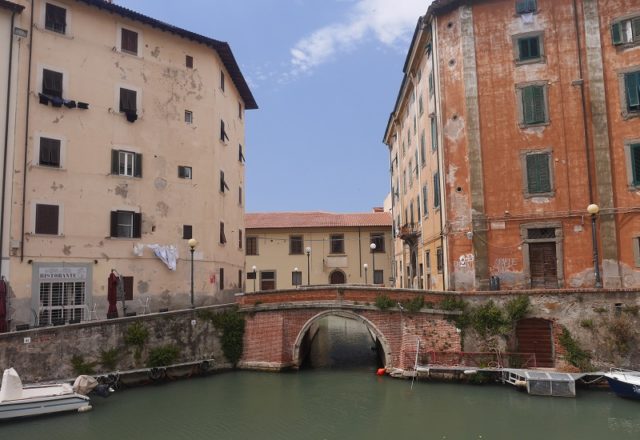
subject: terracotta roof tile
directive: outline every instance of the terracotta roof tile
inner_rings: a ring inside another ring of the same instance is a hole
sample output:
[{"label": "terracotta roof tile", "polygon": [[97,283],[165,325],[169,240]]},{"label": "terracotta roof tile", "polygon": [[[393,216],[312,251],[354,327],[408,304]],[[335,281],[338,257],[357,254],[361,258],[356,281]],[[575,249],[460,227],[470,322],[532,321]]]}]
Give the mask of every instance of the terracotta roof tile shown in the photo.
[{"label": "terracotta roof tile", "polygon": [[362,213],[350,213],[344,214],[340,213],[318,212],[273,212],[269,213],[245,213],[245,229],[295,228],[345,227],[362,227],[366,226],[381,227],[392,227],[392,219],[390,213],[384,212]]}]

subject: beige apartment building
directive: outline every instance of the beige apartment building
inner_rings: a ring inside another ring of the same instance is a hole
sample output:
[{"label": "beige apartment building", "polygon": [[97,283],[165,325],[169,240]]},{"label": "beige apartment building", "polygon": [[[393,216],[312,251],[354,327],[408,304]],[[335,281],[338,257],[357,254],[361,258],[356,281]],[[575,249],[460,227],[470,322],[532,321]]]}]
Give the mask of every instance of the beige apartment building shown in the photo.
[{"label": "beige apartment building", "polygon": [[[14,77],[10,80],[16,103],[2,112],[2,122],[9,114],[9,136],[4,145],[7,162],[4,192],[1,275],[8,283],[10,326],[58,324],[106,316],[108,279],[112,272],[122,277],[121,294],[125,295],[127,311],[139,313],[190,306],[192,237],[197,241],[193,250],[195,305],[215,303],[242,289],[244,262],[243,244],[244,212],[245,110],[258,108],[228,44],[165,23],[102,0],[3,0],[0,4],[0,31],[12,36]],[[5,51],[12,44],[3,38],[0,79],[6,80]],[[13,26],[5,24],[13,16]]]},{"label": "beige apartment building", "polygon": [[384,286],[390,284],[392,246],[391,227],[392,223],[390,214],[377,208],[371,213],[342,214],[322,212],[247,213],[245,217],[246,237],[246,292],[286,289],[309,285],[346,284],[373,284]]}]

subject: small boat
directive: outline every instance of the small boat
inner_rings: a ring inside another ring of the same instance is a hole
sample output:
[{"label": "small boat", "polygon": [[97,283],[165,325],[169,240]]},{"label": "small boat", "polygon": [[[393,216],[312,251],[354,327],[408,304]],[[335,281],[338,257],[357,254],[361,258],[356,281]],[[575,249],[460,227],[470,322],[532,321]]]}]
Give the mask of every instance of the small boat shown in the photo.
[{"label": "small boat", "polygon": [[612,368],[609,373],[605,373],[609,386],[619,397],[628,398],[638,400],[640,400],[640,372],[622,369]]},{"label": "small boat", "polygon": [[72,386],[66,383],[23,386],[19,375],[12,367],[4,371],[0,393],[0,420],[77,410],[81,412],[91,409],[89,397],[76,392]]}]

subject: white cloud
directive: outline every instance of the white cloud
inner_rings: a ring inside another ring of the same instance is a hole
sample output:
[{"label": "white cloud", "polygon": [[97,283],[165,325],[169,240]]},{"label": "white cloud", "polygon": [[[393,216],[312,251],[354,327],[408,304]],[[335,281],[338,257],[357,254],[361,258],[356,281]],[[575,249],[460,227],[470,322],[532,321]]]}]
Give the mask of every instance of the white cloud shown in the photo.
[{"label": "white cloud", "polygon": [[373,38],[385,45],[392,46],[400,42],[406,42],[411,36],[419,17],[426,12],[431,0],[357,0],[348,15],[345,21],[330,24],[315,31],[310,35],[297,42],[291,50],[291,76],[311,71],[317,66],[329,60],[337,54],[350,51],[364,41]]}]

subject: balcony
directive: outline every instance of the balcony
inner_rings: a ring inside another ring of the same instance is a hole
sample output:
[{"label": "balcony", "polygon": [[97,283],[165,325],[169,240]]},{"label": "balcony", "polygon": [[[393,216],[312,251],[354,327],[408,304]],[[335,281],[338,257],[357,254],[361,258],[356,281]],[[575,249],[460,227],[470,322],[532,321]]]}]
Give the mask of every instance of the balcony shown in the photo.
[{"label": "balcony", "polygon": [[421,235],[420,226],[418,223],[408,223],[400,227],[398,236],[400,239],[410,244],[414,244],[417,240],[420,235]]}]

